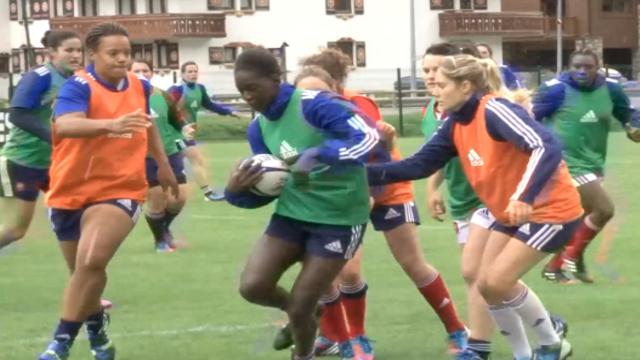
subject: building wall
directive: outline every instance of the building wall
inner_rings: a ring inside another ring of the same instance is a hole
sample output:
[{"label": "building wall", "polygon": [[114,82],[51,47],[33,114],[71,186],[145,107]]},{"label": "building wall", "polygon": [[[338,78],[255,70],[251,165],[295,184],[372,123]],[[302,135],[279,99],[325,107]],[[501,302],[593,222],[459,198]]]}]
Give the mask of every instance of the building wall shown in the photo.
[{"label": "building wall", "polygon": [[626,13],[607,13],[602,11],[602,0],[590,0],[590,35],[596,37],[602,37],[604,48],[633,48],[637,47],[638,41],[637,25],[638,21],[637,4],[638,0],[631,0],[630,12]]},{"label": "building wall", "polygon": [[[365,1],[364,15],[356,15],[346,20],[326,14],[325,0],[270,0],[270,9],[240,16],[228,14],[226,18],[227,38],[202,38],[168,39],[179,44],[180,63],[191,59],[200,64],[202,79],[212,91],[219,93],[235,92],[232,76],[232,69],[223,65],[209,65],[208,48],[223,46],[232,42],[249,42],[271,48],[277,48],[285,41],[289,46],[286,50],[287,61],[286,66],[289,71],[295,71],[301,59],[327,46],[327,42],[332,42],[342,38],[350,38],[356,41],[364,41],[366,45],[366,67],[357,68],[351,73],[349,87],[365,89],[392,89],[396,76],[396,68],[401,67],[404,75],[408,75],[412,60],[419,62],[425,49],[431,44],[446,40],[439,37],[438,11],[430,9],[429,0],[415,0],[416,32],[416,59],[411,59],[410,45],[409,1]],[[204,13],[209,12],[206,0],[179,1],[167,0],[167,12],[172,13]],[[17,21],[10,21],[10,48],[17,48],[26,43],[23,28]],[[41,38],[49,27],[48,20],[34,20],[30,26],[32,45],[39,47]],[[502,58],[501,37],[477,37],[469,40],[488,43],[493,47],[496,60],[500,62]],[[99,0],[98,13],[102,15],[116,15],[116,0]],[[155,81],[165,87],[172,83],[175,75],[170,71],[163,76],[158,76]],[[147,0],[136,0],[137,14],[147,13]],[[500,11],[501,0],[489,0],[488,11]],[[459,8],[461,0],[455,0],[455,9]],[[76,5],[76,17],[81,12]],[[304,14],[304,16],[292,16],[292,14]]]},{"label": "building wall", "polygon": [[540,11],[541,7],[540,4],[540,0],[502,0],[502,11],[509,11],[518,12],[522,11],[525,12],[536,11]]}]

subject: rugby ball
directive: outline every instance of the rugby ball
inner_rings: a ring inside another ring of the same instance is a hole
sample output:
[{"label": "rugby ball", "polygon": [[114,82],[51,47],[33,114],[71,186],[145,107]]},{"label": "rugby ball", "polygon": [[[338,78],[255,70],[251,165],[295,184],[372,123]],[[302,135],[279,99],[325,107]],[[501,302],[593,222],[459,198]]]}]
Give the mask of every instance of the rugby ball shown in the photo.
[{"label": "rugby ball", "polygon": [[290,171],[286,163],[274,155],[266,154],[259,154],[249,158],[254,164],[259,163],[263,170],[263,174],[260,180],[252,187],[251,192],[258,195],[272,197],[279,196],[289,177]]}]

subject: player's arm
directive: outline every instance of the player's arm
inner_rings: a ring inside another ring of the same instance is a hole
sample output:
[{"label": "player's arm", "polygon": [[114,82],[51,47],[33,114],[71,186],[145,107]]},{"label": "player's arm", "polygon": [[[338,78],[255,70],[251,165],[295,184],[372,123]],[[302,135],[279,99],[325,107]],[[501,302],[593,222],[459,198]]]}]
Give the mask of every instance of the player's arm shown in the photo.
[{"label": "player's arm", "polygon": [[541,124],[533,120],[523,108],[504,99],[497,98],[488,102],[485,115],[487,123],[487,130],[494,139],[500,141],[509,141],[522,150],[531,153],[525,172],[516,189],[515,193],[511,195],[511,200],[520,201],[531,205],[542,190],[547,181],[552,177],[562,160],[561,146],[551,133]]},{"label": "player's arm", "polygon": [[331,135],[331,139],[326,141],[320,146],[306,150],[300,157],[297,164],[301,163],[306,160],[307,164],[302,164],[302,171],[308,171],[307,167],[312,167],[314,163],[318,162],[330,165],[359,163],[364,164],[368,159],[368,155],[378,142],[379,135],[376,129],[372,127],[373,122],[357,112],[351,103],[327,92],[305,91],[302,96],[302,110],[304,118],[310,125],[323,132]]},{"label": "player's arm", "polygon": [[370,185],[383,185],[396,182],[415,180],[428,177],[440,169],[453,157],[457,155],[456,150],[451,138],[452,124],[452,120],[445,120],[441,127],[436,131],[429,141],[422,146],[416,153],[402,160],[381,164],[371,164],[367,166],[369,182]]},{"label": "player's arm", "polygon": [[87,119],[87,114],[90,98],[90,88],[88,84],[84,79],[77,77],[73,77],[64,83],[59,92],[54,111],[55,130],[58,137],[78,138],[83,137],[92,137],[110,133],[122,134],[134,131],[145,131],[151,124],[149,115],[145,109],[139,109],[131,113],[122,116],[117,119]]},{"label": "player's arm", "polygon": [[35,111],[40,105],[41,98],[50,87],[51,81],[51,75],[49,72],[43,73],[32,71],[24,75],[17,86],[11,102],[11,107],[9,113],[11,123],[22,130],[46,142],[51,143],[51,133],[49,127],[44,124],[37,116]]},{"label": "player's arm", "polygon": [[623,89],[617,81],[611,79],[607,79],[606,84],[608,88],[611,99],[613,103],[613,115],[624,127],[630,139],[637,142],[640,141],[640,112],[632,106],[628,97],[625,93]]},{"label": "player's arm", "polygon": [[202,84],[195,85],[200,87],[202,96],[201,102],[203,107],[215,113],[222,115],[231,115],[236,112],[234,109],[228,106],[212,101],[205,88]]},{"label": "player's arm", "polygon": [[174,99],[169,93],[165,91],[160,91],[168,107],[168,118],[169,124],[177,130],[181,131],[183,127],[187,124],[183,116],[178,109],[177,103]]},{"label": "player's arm", "polygon": [[557,79],[552,79],[542,84],[535,95],[532,104],[532,111],[536,120],[541,122],[546,118],[550,118],[561,106],[564,100],[565,92],[564,85]]},{"label": "player's arm", "polygon": [[[260,166],[252,167],[250,163],[245,161],[237,165],[231,174],[224,192],[226,201],[235,206],[241,208],[251,209],[264,206],[272,202],[277,197],[271,197],[259,196],[249,191],[250,187],[254,185],[260,178]],[[248,125],[247,134],[248,140],[253,154],[271,154],[264,142],[257,118]]]}]

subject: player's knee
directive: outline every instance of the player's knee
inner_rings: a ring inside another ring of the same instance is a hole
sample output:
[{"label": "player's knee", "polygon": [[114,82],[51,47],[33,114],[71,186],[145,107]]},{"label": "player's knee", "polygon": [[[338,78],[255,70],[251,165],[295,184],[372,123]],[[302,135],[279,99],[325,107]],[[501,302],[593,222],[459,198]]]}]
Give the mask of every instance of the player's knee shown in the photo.
[{"label": "player's knee", "polygon": [[506,281],[502,281],[498,276],[492,275],[482,276],[478,281],[478,289],[487,302],[491,303],[497,301],[504,299],[507,295],[509,290],[512,286],[512,284],[508,284]]},{"label": "player's knee", "polygon": [[292,323],[297,324],[301,324],[308,323],[309,319],[314,315],[315,305],[310,305],[307,303],[302,301],[298,301],[294,296],[290,301],[287,308],[287,313],[289,318]]},{"label": "player's knee", "polygon": [[20,240],[21,239],[26,235],[27,229],[26,227],[18,226],[14,226],[9,228],[5,231],[5,234],[0,234],[1,235],[5,235],[0,237],[0,242],[5,242],[9,243]]},{"label": "player's knee", "polygon": [[265,295],[268,290],[262,281],[256,277],[244,277],[244,275],[240,283],[238,291],[243,298],[249,302],[258,303]]},{"label": "player's knee", "polygon": [[469,285],[476,283],[478,279],[478,270],[476,265],[474,264],[463,263],[461,268],[462,276],[466,284]]},{"label": "player's knee", "polygon": [[602,226],[612,219],[615,214],[615,209],[613,204],[607,203],[603,203],[598,206],[592,213],[593,219],[601,224],[596,224]]}]

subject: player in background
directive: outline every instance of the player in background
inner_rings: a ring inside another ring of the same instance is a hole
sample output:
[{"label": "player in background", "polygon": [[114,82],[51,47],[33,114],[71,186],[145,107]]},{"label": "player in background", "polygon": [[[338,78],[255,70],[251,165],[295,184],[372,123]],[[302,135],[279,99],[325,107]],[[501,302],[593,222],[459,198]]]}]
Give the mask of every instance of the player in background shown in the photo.
[{"label": "player in background", "polygon": [[126,29],[115,23],[103,23],[90,28],[85,38],[90,64],[63,84],[56,100],[52,130],[53,145],[50,188],[45,197],[50,210],[50,218],[59,241],[65,244],[63,248],[65,259],[75,262],[75,267],[64,293],[61,310],[61,316],[52,340],[45,351],[39,356],[38,360],[63,360],[68,358],[71,347],[82,324],[86,325],[90,348],[96,360],[115,360],[115,347],[106,334],[105,317],[99,301],[107,282],[106,267],[138,218],[147,189],[145,174],[145,157],[149,151],[158,163],[158,178],[163,187],[171,187],[174,196],[178,196],[178,185],[169,165],[156,127],[150,120],[148,109],[151,84],[129,72],[131,47]]},{"label": "player in background", "polygon": [[47,31],[42,41],[43,46],[48,49],[50,59],[47,63],[24,74],[17,86],[10,106],[10,121],[14,125],[10,130],[7,141],[0,151],[0,193],[4,207],[0,232],[0,249],[24,237],[32,220],[39,192],[48,190],[49,184],[49,170],[51,155],[51,136],[50,123],[53,103],[60,87],[73,72],[81,67],[82,57],[82,43],[78,35],[72,32]]},{"label": "player in background", "polygon": [[[443,166],[452,158],[459,155],[464,172],[479,198],[496,218],[483,255],[478,286],[498,327],[509,342],[516,359],[565,360],[571,353],[571,345],[556,333],[548,312],[536,294],[518,280],[546,256],[564,246],[578,225],[583,212],[577,191],[572,185],[568,170],[562,159],[561,147],[550,132],[529,117],[523,108],[489,92],[485,70],[479,60],[467,55],[458,55],[442,59],[436,75],[437,98],[448,117],[434,135],[417,153],[406,159],[385,164],[373,164],[368,166],[369,181],[372,186],[427,177]],[[526,323],[538,338],[538,348],[532,353],[524,327]],[[464,351],[470,355],[462,359],[482,359],[471,352]]]},{"label": "player in background", "polygon": [[[419,216],[414,201],[412,183],[406,182],[387,186],[382,189],[372,189],[373,205],[370,216],[374,229],[383,232],[393,256],[415,285],[420,293],[440,318],[447,333],[450,349],[454,352],[465,348],[467,336],[464,325],[459,318],[452,298],[444,281],[436,269],[425,260],[421,246],[418,232]],[[365,331],[366,299],[367,285],[362,274],[362,250],[358,250],[355,259],[350,260],[338,277],[338,286],[328,296],[321,319],[321,335],[317,340],[317,352],[322,355],[332,348],[334,343],[344,344],[346,334],[356,348],[356,353],[363,353],[365,357],[373,357],[373,350]],[[345,87],[351,60],[340,52],[333,49],[327,49],[304,60],[303,65],[320,67],[328,73],[335,83],[335,91],[356,105],[366,116],[375,121],[383,140],[376,151],[372,151],[369,162],[399,160],[401,155],[395,144],[395,134],[384,130],[391,126],[382,121],[382,116],[376,103],[371,99]],[[343,307],[345,315],[332,309],[335,307]],[[341,325],[346,317],[347,325]],[[350,329],[347,334],[343,329]]]},{"label": "player in background", "polygon": [[[182,83],[180,84],[171,86],[168,91],[176,102],[179,110],[187,123],[194,124],[194,127],[197,131],[198,112],[203,108],[218,114],[232,116],[237,118],[241,117],[237,111],[232,108],[226,106],[212,101],[203,84],[198,83],[199,69],[197,64],[192,61],[187,61],[181,65]],[[185,139],[183,152],[184,156],[188,159],[191,166],[195,182],[204,193],[204,199],[208,201],[219,201],[224,200],[224,195],[213,188],[209,177],[205,158],[194,139]]]},{"label": "player in background", "polygon": [[[498,65],[500,69],[502,75],[502,79],[507,89],[511,90],[515,90],[523,87],[518,77],[509,66],[502,64],[504,65]],[[484,59],[490,59],[495,61],[493,58],[493,50],[488,44],[484,43],[479,43],[475,45],[480,57]]]},{"label": "player in background", "polygon": [[[249,125],[248,136],[253,154],[269,153],[291,163],[292,174],[277,201],[276,209],[267,228],[250,255],[241,277],[240,292],[245,299],[256,304],[282,309],[288,314],[295,345],[291,359],[314,359],[314,341],[317,329],[315,315],[317,303],[348,260],[352,258],[359,246],[363,236],[369,212],[369,198],[364,165],[370,151],[378,141],[378,133],[354,110],[353,105],[327,92],[297,90],[289,84],[280,84],[281,71],[275,57],[265,48],[246,49],[235,62],[235,81],[240,94],[253,110],[262,113]],[[254,195],[248,190],[260,177],[260,166],[253,166],[246,160],[232,174],[225,192],[227,200],[233,205],[249,208],[263,205],[275,199]],[[283,273],[298,261],[302,261],[302,267],[290,293],[277,285]]]},{"label": "player in background", "polygon": [[570,70],[542,85],[534,99],[533,111],[537,120],[545,122],[563,144],[563,154],[574,182],[580,194],[586,214],[566,249],[554,257],[543,270],[543,276],[548,279],[564,283],[571,281],[562,271],[563,264],[578,280],[587,283],[593,282],[593,278],[588,274],[585,263],[584,254],[587,247],[614,215],[614,203],[602,184],[607,153],[607,144],[611,123],[614,119],[620,122],[632,139],[639,140],[637,128],[640,124],[639,114],[630,104],[629,99],[617,81],[606,78],[598,73],[600,63],[597,54],[587,49],[573,52],[569,59]]},{"label": "player in background", "polygon": [[[194,130],[192,124],[185,124],[176,108],[175,102],[169,94],[154,86],[149,100],[152,117],[158,129],[164,148],[175,177],[180,185],[179,197],[175,198],[168,192],[164,192],[161,187],[157,175],[158,165],[149,153],[146,159],[146,173],[149,186],[145,208],[145,217],[155,241],[155,248],[157,252],[172,252],[175,248],[173,235],[170,229],[172,223],[182,210],[186,201],[186,176],[184,172],[183,156],[179,149],[177,143],[183,141],[183,134],[188,138],[192,138]],[[136,60],[132,63],[131,72],[140,75],[150,81],[153,76],[153,65],[144,60]]]},{"label": "player in background", "polygon": [[[490,228],[495,220],[478,198],[468,181],[458,157],[454,157],[448,161],[444,167],[436,172],[427,179],[427,206],[433,219],[442,223],[444,214],[448,211],[453,220],[457,242],[461,249],[461,272],[467,288],[467,326],[469,330],[468,348],[484,359],[488,359],[491,352],[491,341],[495,327],[486,303],[477,286],[477,280],[482,258],[490,232]],[[437,100],[438,90],[435,79],[438,68],[445,56],[459,55],[461,51],[458,46],[448,43],[436,43],[427,48],[422,62],[424,78],[427,90],[432,97],[426,108],[422,125],[423,134],[428,141],[446,118],[442,105]],[[448,196],[445,203],[444,197],[438,189],[444,181],[446,185]]]}]

